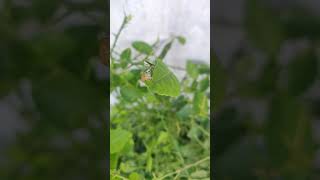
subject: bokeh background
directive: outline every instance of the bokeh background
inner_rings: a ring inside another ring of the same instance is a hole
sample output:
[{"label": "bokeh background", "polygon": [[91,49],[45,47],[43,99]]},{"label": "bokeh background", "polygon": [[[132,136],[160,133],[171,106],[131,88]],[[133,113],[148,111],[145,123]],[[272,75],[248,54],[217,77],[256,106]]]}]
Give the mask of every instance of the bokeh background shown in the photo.
[{"label": "bokeh background", "polygon": [[84,1],[64,0],[47,1],[39,0],[0,0],[0,137],[0,179],[7,180],[79,179],[106,179],[107,139],[106,113],[109,107],[107,82],[107,68],[100,63],[99,54],[99,37],[107,32],[109,26],[107,15],[109,8],[105,0]]},{"label": "bokeh background", "polygon": [[319,1],[305,1],[299,0],[291,1],[249,0],[214,0],[213,4],[211,25],[212,29],[212,51],[217,56],[212,56],[211,63],[211,74],[213,81],[211,85],[213,108],[212,118],[214,119],[211,134],[213,157],[213,175],[218,179],[264,179],[313,180],[320,179],[319,122],[319,94],[320,90],[319,75],[319,42],[320,32]]}]

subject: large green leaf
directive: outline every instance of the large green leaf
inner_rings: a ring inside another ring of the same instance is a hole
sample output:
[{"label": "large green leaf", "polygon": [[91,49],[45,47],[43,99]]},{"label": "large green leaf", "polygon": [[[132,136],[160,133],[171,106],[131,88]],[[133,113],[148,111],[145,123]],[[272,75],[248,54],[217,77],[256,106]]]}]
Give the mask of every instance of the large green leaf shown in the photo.
[{"label": "large green leaf", "polygon": [[177,78],[169,69],[160,59],[157,59],[156,62],[153,72],[152,76],[152,80],[146,81],[147,87],[148,85],[149,90],[160,95],[162,95],[174,97],[178,96],[180,93],[180,84]]},{"label": "large green leaf", "polygon": [[118,153],[122,151],[125,147],[127,143],[129,143],[132,137],[131,133],[125,130],[120,129],[110,130],[110,154]]}]

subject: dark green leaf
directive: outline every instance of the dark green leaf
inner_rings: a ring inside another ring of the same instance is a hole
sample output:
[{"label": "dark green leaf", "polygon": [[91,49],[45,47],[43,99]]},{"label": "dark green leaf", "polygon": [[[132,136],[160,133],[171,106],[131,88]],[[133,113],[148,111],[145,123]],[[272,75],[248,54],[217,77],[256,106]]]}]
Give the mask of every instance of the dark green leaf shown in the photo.
[{"label": "dark green leaf", "polygon": [[318,70],[318,65],[317,58],[314,52],[310,51],[306,51],[301,54],[294,59],[288,66],[288,90],[290,94],[295,95],[300,95],[313,85],[317,78]]},{"label": "dark green leaf", "polygon": [[278,52],[281,45],[284,39],[283,31],[283,27],[282,27],[278,17],[272,13],[272,10],[267,8],[265,3],[264,5],[260,0],[248,0],[247,3],[247,9],[246,20],[245,18],[246,24],[247,34],[251,42],[258,48],[264,51],[270,55],[274,55]]},{"label": "dark green leaf", "polygon": [[173,41],[171,41],[165,45],[160,55],[159,56],[160,59],[164,59],[166,55],[171,48]]}]

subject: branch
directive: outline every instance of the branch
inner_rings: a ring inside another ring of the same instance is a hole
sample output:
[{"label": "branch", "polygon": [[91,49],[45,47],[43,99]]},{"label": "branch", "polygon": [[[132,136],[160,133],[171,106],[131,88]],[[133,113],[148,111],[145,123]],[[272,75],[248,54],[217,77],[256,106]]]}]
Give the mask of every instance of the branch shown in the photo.
[{"label": "branch", "polygon": [[118,31],[115,36],[115,41],[113,43],[110,53],[112,56],[115,47],[119,38],[119,37],[121,33],[125,27],[126,23],[127,25],[131,18],[131,16],[125,16],[119,30]]},{"label": "branch", "polygon": [[171,173],[165,175],[159,178],[158,180],[162,180],[168,177],[172,176],[176,174],[178,174],[186,170],[199,165],[206,161],[210,160],[210,156],[207,157],[192,164],[186,166]]}]

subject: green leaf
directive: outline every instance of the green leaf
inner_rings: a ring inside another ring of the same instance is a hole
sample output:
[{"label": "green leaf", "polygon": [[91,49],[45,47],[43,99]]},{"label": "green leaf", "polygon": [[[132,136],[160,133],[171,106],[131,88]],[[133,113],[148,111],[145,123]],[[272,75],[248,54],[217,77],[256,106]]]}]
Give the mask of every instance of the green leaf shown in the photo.
[{"label": "green leaf", "polygon": [[262,50],[271,55],[273,55],[277,53],[284,39],[283,31],[283,27],[281,25],[279,17],[275,16],[271,9],[266,8],[266,5],[261,3],[261,1],[255,0],[249,0],[247,3],[247,11],[245,22],[246,20],[246,27],[249,39],[256,47]]},{"label": "green leaf", "polygon": [[189,104],[186,105],[180,109],[177,113],[178,118],[182,120],[189,118],[192,113],[192,106]]},{"label": "green leaf", "polygon": [[153,50],[152,46],[151,46],[145,42],[141,41],[136,41],[132,43],[133,48],[139,52],[144,54],[149,55],[153,54]]},{"label": "green leaf", "polygon": [[171,48],[173,41],[171,41],[165,45],[160,55],[159,56],[160,59],[164,59],[166,55]]},{"label": "green leaf", "polygon": [[184,45],[186,42],[186,38],[182,36],[178,36],[177,39],[180,44]]},{"label": "green leaf", "polygon": [[140,180],[143,178],[137,173],[131,173],[129,177],[129,180]]},{"label": "green leaf", "polygon": [[199,84],[199,89],[200,91],[204,91],[208,89],[209,87],[209,82],[210,84],[209,79],[209,77],[205,77],[207,78],[202,79]]},{"label": "green leaf", "polygon": [[121,87],[120,91],[121,97],[125,99],[125,100],[130,102],[133,101],[142,96],[142,92],[137,88],[130,84],[127,85],[123,87]]},{"label": "green leaf", "polygon": [[190,60],[188,62],[187,60],[186,68],[187,72],[189,75],[191,77],[195,79],[198,77],[199,73],[198,68],[197,70],[197,65]]},{"label": "green leaf", "polygon": [[125,130],[119,129],[113,129],[111,130],[110,131],[110,154],[113,154],[121,152],[125,147],[128,142],[129,144],[132,137],[131,133]]},{"label": "green leaf", "polygon": [[204,92],[196,92],[194,96],[193,108],[195,112],[195,113],[199,114],[199,115],[204,117],[208,116],[209,107],[208,106],[208,98],[205,94]]},{"label": "green leaf", "polygon": [[310,51],[305,51],[307,52],[304,52],[298,56],[292,61],[290,63],[288,66],[288,90],[290,94],[295,95],[300,95],[313,85],[317,78],[318,70],[318,64],[316,54]]},{"label": "green leaf", "polygon": [[116,153],[114,154],[110,154],[110,169],[116,169],[117,164],[118,160],[118,154]]},{"label": "green leaf", "polygon": [[124,67],[130,62],[131,56],[131,50],[132,49],[128,48],[126,49],[122,52],[120,56],[122,67]]},{"label": "green leaf", "polygon": [[146,81],[146,84],[151,92],[156,93],[160,95],[175,97],[179,95],[180,93],[180,84],[177,78],[169,69],[160,59],[157,59],[156,62],[152,75],[152,79],[148,81]]}]

